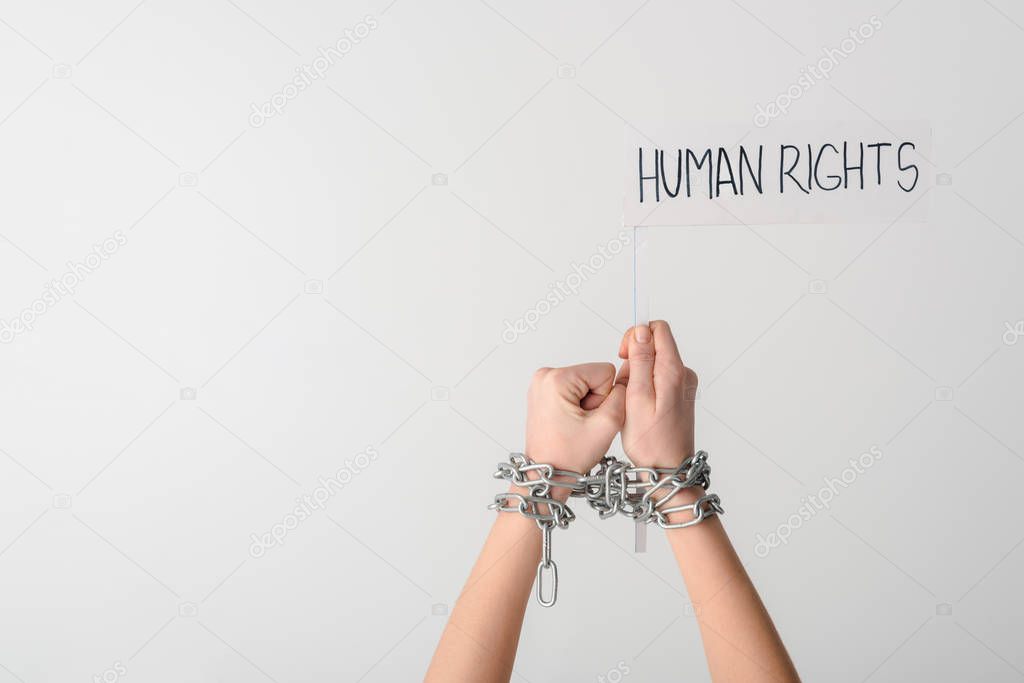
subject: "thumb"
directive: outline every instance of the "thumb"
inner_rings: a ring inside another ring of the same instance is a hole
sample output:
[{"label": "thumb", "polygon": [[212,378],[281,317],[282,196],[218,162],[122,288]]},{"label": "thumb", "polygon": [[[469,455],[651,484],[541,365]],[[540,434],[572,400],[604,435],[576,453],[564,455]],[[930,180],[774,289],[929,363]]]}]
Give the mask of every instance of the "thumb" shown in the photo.
[{"label": "thumb", "polygon": [[629,368],[626,394],[630,404],[653,405],[655,400],[655,395],[653,378],[655,357],[655,350],[651,328],[645,324],[634,327],[628,339],[628,360]]},{"label": "thumb", "polygon": [[606,420],[615,427],[616,431],[620,430],[624,423],[626,414],[626,387],[621,384],[615,384],[602,403],[590,413],[594,416],[599,416]]}]

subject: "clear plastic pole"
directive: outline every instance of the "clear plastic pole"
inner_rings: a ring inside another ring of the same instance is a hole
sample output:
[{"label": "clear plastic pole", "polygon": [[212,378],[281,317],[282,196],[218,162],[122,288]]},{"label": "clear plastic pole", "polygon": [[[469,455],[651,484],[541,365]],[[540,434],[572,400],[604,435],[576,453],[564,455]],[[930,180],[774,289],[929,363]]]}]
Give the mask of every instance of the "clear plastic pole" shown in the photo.
[{"label": "clear plastic pole", "polygon": [[[647,261],[648,257],[647,240],[647,229],[641,226],[635,226],[633,230],[634,245],[633,260],[633,285],[634,325],[648,324],[650,320],[650,303],[648,287],[646,281],[649,271]],[[634,553],[646,553],[647,545],[647,521],[636,521],[634,528]]]}]

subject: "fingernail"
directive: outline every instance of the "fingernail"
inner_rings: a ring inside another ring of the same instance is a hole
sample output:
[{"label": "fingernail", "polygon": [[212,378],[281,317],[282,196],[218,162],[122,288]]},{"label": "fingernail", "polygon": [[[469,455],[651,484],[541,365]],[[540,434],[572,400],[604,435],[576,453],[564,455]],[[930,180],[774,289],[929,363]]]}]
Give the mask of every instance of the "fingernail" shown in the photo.
[{"label": "fingernail", "polygon": [[651,332],[649,326],[645,325],[639,325],[634,328],[635,341],[642,343],[648,343],[651,338]]}]

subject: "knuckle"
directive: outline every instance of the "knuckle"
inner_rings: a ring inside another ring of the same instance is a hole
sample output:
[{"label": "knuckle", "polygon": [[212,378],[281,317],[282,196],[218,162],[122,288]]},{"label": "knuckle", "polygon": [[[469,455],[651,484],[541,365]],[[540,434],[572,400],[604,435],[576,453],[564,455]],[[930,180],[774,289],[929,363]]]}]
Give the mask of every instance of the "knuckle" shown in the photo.
[{"label": "knuckle", "polygon": [[699,382],[697,373],[691,369],[684,367],[684,388],[683,390],[684,398],[689,401],[695,401],[699,399],[699,390],[698,386]]},{"label": "knuckle", "polygon": [[543,367],[536,370],[533,374],[530,386],[531,391],[535,390],[544,383],[545,379],[553,369],[547,367]]},{"label": "knuckle", "polygon": [[563,380],[567,373],[566,368],[551,368],[545,376],[546,380],[553,383],[557,383]]},{"label": "knuckle", "polygon": [[646,350],[635,350],[629,356],[630,363],[649,363],[655,361],[655,355],[652,351]]},{"label": "knuckle", "polygon": [[680,363],[674,363],[667,366],[661,371],[661,375],[670,388],[682,391],[686,391],[697,386],[697,377],[695,372]]}]

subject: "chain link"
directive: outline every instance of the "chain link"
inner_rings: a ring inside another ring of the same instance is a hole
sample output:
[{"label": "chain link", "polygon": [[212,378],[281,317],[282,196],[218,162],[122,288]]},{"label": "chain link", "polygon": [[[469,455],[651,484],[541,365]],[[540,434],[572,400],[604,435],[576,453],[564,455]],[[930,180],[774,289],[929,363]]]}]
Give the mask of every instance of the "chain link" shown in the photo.
[{"label": "chain link", "polygon": [[[704,493],[710,485],[710,467],[706,451],[699,451],[675,468],[637,467],[612,457],[605,457],[589,475],[558,469],[549,464],[536,463],[521,453],[512,453],[508,462],[499,463],[493,478],[507,481],[515,487],[525,489],[527,493],[511,491],[497,494],[489,509],[505,512],[516,512],[536,522],[542,533],[542,556],[537,568],[537,598],[542,606],[551,607],[557,599],[558,581],[557,565],[551,558],[551,533],[554,528],[567,528],[576,516],[567,504],[552,497],[552,489],[568,489],[570,497],[584,498],[602,519],[621,514],[642,523],[654,523],[665,529],[675,529],[693,526],[714,515],[724,514],[719,495],[705,493],[691,504],[665,505],[681,491],[699,487]],[[669,517],[678,513],[690,513],[684,521],[672,522]],[[550,595],[546,595],[544,576],[550,575]]]}]

